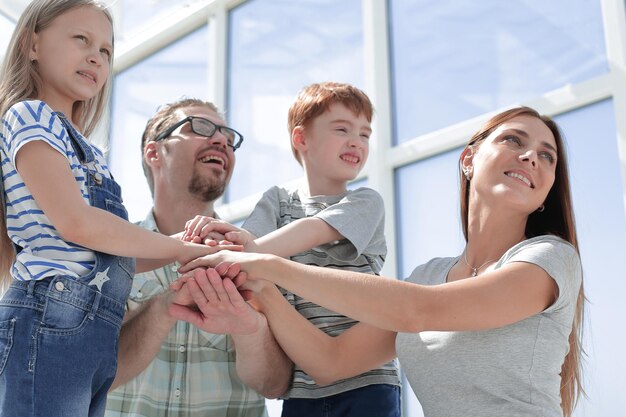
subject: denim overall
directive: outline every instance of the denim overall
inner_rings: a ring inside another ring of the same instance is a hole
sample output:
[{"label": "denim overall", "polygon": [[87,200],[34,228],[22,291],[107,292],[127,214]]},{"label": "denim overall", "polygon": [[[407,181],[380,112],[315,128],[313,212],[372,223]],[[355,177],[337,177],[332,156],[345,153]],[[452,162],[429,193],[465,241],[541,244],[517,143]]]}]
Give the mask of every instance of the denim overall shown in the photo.
[{"label": "denim overall", "polygon": [[[115,376],[119,333],[135,267],[134,259],[95,252],[95,266],[89,274],[78,279],[61,274],[36,281],[14,281],[0,302],[0,417],[88,417],[104,415],[107,392]],[[91,169],[95,158],[92,150],[65,118],[61,117],[77,157],[89,171],[86,180],[88,184],[90,205],[107,211],[127,220],[127,214],[121,202],[121,190],[116,182]]]}]

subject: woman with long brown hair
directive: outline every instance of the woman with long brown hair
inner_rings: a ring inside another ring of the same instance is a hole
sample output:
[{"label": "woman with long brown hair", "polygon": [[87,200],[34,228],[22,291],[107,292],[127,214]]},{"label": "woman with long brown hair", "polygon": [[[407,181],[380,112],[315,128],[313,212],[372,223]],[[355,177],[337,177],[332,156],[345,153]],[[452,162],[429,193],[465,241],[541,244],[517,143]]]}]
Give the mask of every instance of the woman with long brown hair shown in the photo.
[{"label": "woman with long brown hair", "polygon": [[[301,265],[270,255],[222,252],[193,261],[180,270],[189,271],[198,266],[216,266],[219,273],[226,278],[222,282],[214,271],[196,271],[187,284],[201,312],[179,307],[173,313],[200,326],[214,304],[239,304],[243,301],[230,278],[243,290],[253,291],[257,305],[266,316],[277,339],[287,354],[319,383],[328,383],[366,370],[396,355],[427,417],[474,416],[571,416],[582,389],[580,372],[581,336],[584,297],[581,266],[571,201],[564,143],[556,123],[532,109],[521,106],[495,115],[474,135],[460,155],[461,213],[466,246],[459,256],[434,259],[416,268],[406,282],[375,279],[362,274]],[[337,337],[328,337],[289,312],[277,289],[263,280],[270,281],[307,299],[362,322]]]}]

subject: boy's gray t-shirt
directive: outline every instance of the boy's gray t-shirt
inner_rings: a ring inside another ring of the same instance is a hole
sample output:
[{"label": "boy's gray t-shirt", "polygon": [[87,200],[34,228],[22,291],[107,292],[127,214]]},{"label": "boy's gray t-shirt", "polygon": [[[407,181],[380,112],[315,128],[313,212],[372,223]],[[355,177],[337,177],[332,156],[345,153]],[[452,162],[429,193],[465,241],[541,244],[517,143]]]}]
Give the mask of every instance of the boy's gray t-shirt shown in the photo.
[{"label": "boy's gray t-shirt", "polygon": [[[426,417],[496,417],[528,417],[532,416],[563,417],[560,402],[560,368],[569,349],[568,339],[571,332],[577,299],[582,280],[582,270],[579,256],[575,248],[563,239],[550,235],[544,235],[523,241],[506,252],[494,267],[496,269],[513,262],[525,262],[534,264],[545,270],[557,283],[559,294],[554,303],[544,311],[514,324],[484,331],[399,333],[396,340],[396,348],[401,366],[422,406]],[[450,269],[460,258],[437,258],[416,268],[407,281],[424,285],[436,285],[445,283]]]},{"label": "boy's gray t-shirt", "polygon": [[[263,236],[301,218],[310,217],[318,217],[337,230],[345,239],[325,245],[291,256],[291,260],[304,264],[356,271],[378,275],[382,268],[387,251],[384,234],[384,206],[381,196],[375,191],[368,188],[360,188],[340,195],[305,197],[297,189],[291,190],[275,186],[266,191],[242,227],[258,237]],[[397,369],[394,361],[364,374],[323,387],[319,387],[296,365],[291,388],[284,398],[319,398],[374,384],[385,384],[400,385]],[[294,294],[281,290],[286,299],[292,304],[297,311],[326,333],[335,336],[353,326],[356,321],[309,302]]]}]

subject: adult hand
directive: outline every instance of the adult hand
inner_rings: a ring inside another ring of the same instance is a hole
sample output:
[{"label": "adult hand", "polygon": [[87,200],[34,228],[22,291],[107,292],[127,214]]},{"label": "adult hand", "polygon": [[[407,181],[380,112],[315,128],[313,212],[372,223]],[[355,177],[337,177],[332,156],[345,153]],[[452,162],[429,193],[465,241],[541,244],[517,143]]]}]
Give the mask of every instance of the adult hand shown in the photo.
[{"label": "adult hand", "polygon": [[192,277],[188,277],[179,292],[187,289],[198,310],[185,305],[172,304],[169,309],[170,314],[177,319],[186,321],[207,332],[219,334],[253,334],[260,328],[262,317],[243,298],[230,278],[223,278],[213,269],[195,269]]}]

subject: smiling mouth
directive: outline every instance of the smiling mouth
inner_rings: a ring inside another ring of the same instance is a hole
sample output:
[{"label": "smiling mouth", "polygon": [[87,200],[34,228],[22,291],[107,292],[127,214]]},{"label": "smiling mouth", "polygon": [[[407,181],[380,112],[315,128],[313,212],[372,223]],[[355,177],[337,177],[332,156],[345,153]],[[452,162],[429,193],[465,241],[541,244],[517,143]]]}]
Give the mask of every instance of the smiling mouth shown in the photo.
[{"label": "smiling mouth", "polygon": [[77,73],[82,76],[87,78],[93,82],[96,83],[96,78],[93,76],[84,72],[80,71],[77,72]]},{"label": "smiling mouth", "polygon": [[204,164],[212,164],[219,165],[225,169],[226,165],[225,160],[222,158],[218,156],[214,155],[209,155],[203,157],[199,159],[200,162]]},{"label": "smiling mouth", "polygon": [[507,172],[504,174],[510,177],[518,179],[525,183],[526,185],[532,189],[536,188],[535,187],[533,183],[526,177],[520,174],[513,172]]},{"label": "smiling mouth", "polygon": [[354,164],[358,164],[360,160],[358,157],[350,155],[342,155],[340,158],[344,161]]}]

